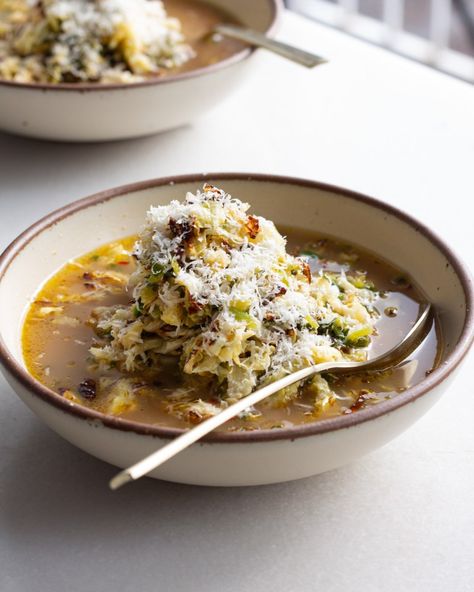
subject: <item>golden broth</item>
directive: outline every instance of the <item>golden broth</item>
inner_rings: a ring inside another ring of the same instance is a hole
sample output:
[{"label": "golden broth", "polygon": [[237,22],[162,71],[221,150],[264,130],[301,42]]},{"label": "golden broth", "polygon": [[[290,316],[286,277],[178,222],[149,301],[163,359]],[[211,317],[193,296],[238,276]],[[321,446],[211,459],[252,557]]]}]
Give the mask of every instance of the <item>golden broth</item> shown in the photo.
[{"label": "golden broth", "polygon": [[248,47],[243,42],[225,37],[212,36],[212,32],[217,24],[228,23],[239,24],[235,19],[223,11],[204,2],[193,0],[164,0],[164,4],[168,14],[181,22],[182,30],[186,43],[194,49],[196,56],[179,67],[161,71],[160,76],[168,76],[205,67],[225,59]]},{"label": "golden broth", "polygon": [[[54,391],[78,403],[102,412],[111,412],[108,389],[89,392],[87,386],[107,379],[112,384],[125,375],[114,369],[101,371],[91,366],[88,349],[101,341],[88,322],[94,307],[129,303],[132,295],[126,292],[125,284],[134,267],[134,259],[129,255],[136,237],[129,237],[101,247],[65,265],[40,291],[27,314],[23,332],[23,352],[28,370],[36,379]],[[276,407],[268,401],[262,402],[257,409],[262,415],[234,419],[220,429],[227,430],[247,430],[282,427],[311,422],[337,415],[354,412],[385,399],[391,398],[419,381],[437,365],[439,344],[436,326],[434,322],[427,337],[405,361],[396,368],[382,374],[330,378],[330,385],[339,398],[327,408],[316,413],[313,401],[303,392],[286,407]],[[312,271],[365,271],[381,295],[375,304],[380,313],[371,349],[374,354],[398,342],[416,320],[422,295],[412,281],[381,259],[362,250],[330,238],[285,228],[279,228],[288,238],[289,252],[309,254]],[[150,372],[150,376],[130,375],[136,397],[135,404],[117,409],[116,414],[124,418],[150,424],[189,428],[189,423],[169,413],[170,396],[182,386],[182,376],[174,363],[166,371]],[[192,395],[197,399],[212,401],[215,396],[202,390]],[[100,274],[112,275],[105,280]]]}]

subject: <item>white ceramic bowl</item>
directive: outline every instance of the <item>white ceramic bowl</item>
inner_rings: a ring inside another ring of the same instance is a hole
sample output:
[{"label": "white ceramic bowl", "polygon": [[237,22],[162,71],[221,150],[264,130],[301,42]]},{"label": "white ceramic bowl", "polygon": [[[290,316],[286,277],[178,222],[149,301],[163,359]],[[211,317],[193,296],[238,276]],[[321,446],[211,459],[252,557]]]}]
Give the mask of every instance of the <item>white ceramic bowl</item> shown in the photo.
[{"label": "white ceramic bowl", "polygon": [[[159,78],[141,83],[100,85],[96,84],[29,84],[10,82],[0,80],[0,130],[22,135],[45,139],[74,142],[115,140],[149,135],[183,125],[190,122],[219,103],[239,85],[249,70],[255,50],[246,49],[228,58],[208,67],[164,78]],[[274,32],[281,8],[281,0],[205,0],[210,4],[223,9],[245,25],[270,35]]]},{"label": "white ceramic bowl", "polygon": [[356,413],[289,429],[213,434],[162,466],[151,476],[178,482],[207,485],[251,485],[277,482],[309,476],[347,463],[381,446],[402,432],[419,418],[439,399],[471,344],[474,335],[473,290],[469,275],[449,248],[421,224],[394,208],[359,194],[314,182],[280,177],[234,174],[210,174],[154,180],[109,190],[64,207],[35,224],[18,238],[0,258],[0,310],[9,312],[0,317],[0,361],[8,381],[24,402],[56,432],[90,454],[123,468],[152,452],[180,432],[176,430],[149,426],[98,413],[70,402],[36,382],[25,370],[20,343],[20,331],[25,310],[41,284],[68,260],[95,248],[101,244],[138,231],[150,204],[166,204],[172,199],[182,199],[187,190],[194,191],[208,180],[252,205],[254,211],[279,223],[335,235],[378,253],[416,278],[428,298],[436,307],[444,339],[443,363],[421,383],[392,399]]}]

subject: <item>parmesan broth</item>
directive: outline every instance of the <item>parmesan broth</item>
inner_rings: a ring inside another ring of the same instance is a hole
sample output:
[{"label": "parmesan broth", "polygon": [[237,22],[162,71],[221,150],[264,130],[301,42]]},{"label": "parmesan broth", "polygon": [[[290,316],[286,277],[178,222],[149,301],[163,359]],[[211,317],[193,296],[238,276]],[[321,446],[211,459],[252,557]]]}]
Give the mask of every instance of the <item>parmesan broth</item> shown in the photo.
[{"label": "parmesan broth", "polygon": [[[112,383],[125,376],[116,369],[100,371],[92,365],[88,351],[91,346],[102,342],[88,322],[95,307],[129,303],[132,295],[126,292],[126,280],[135,267],[130,253],[137,237],[129,237],[101,247],[67,264],[41,289],[28,311],[23,330],[23,353],[28,370],[38,381],[71,401],[105,413],[112,413],[107,391],[95,387],[106,377]],[[314,404],[303,393],[285,407],[275,407],[268,399],[257,406],[260,415],[236,418],[222,426],[221,430],[250,430],[286,427],[316,421],[337,415],[354,413],[363,408],[393,397],[422,380],[438,364],[440,343],[434,322],[427,337],[409,357],[397,367],[384,373],[334,377],[325,375],[338,397],[334,403],[320,412],[315,412]],[[378,257],[363,250],[331,238],[288,228],[279,228],[287,236],[289,252],[308,256],[312,272],[327,271],[365,271],[380,295],[375,304],[380,314],[372,341],[371,357],[399,342],[416,320],[422,295],[411,279]],[[186,428],[191,423],[171,414],[169,405],[175,391],[182,386],[182,377],[175,361],[169,359],[159,371],[151,369],[149,375],[127,375],[133,385],[135,404],[121,408],[115,415],[148,424]],[[195,398],[212,402],[214,395],[196,389]]]},{"label": "parmesan broth", "polygon": [[186,43],[194,49],[196,55],[181,66],[162,71],[159,76],[167,76],[198,69],[203,68],[225,59],[245,49],[247,45],[240,41],[221,36],[211,35],[216,25],[224,23],[241,24],[222,10],[197,0],[164,0],[164,5],[169,16],[177,18],[180,22]]}]

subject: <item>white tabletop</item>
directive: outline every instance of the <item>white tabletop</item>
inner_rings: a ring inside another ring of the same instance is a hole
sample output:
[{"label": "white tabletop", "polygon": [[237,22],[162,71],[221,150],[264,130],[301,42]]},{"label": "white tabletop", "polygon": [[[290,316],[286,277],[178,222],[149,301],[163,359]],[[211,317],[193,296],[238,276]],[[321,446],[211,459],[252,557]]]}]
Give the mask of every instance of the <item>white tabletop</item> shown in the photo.
[{"label": "white tabletop", "polygon": [[[26,409],[1,378],[0,385],[0,586],[1,592],[148,590],[178,592],[303,591],[466,592],[474,589],[474,400],[471,355],[448,393],[432,411],[406,433],[382,449],[349,466],[302,481],[258,488],[216,489],[183,486],[145,479],[114,494],[105,487],[115,468],[86,455],[50,431]],[[63,145],[0,135],[0,248],[38,217],[67,202],[108,187],[162,175],[210,171],[268,172],[313,178],[368,193],[410,212],[432,227],[473,266],[474,88],[291,14],[285,15],[279,37],[327,56],[331,62],[311,72],[262,52],[250,83],[219,108],[191,126],[148,139],[98,145]]]}]

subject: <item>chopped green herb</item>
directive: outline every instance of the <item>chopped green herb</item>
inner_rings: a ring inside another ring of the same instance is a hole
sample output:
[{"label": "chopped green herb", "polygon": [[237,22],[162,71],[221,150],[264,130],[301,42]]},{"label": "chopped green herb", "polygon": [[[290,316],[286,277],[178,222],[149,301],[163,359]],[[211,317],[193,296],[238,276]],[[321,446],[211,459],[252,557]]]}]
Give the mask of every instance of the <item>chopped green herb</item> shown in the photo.
[{"label": "chopped green herb", "polygon": [[165,270],[165,266],[161,264],[154,262],[151,268],[151,271],[154,276],[161,276],[164,272]]},{"label": "chopped green herb", "polygon": [[354,276],[352,275],[348,275],[347,278],[355,287],[359,289],[363,289],[374,290],[375,288],[374,283],[370,280],[368,280],[365,273],[361,273]]},{"label": "chopped green herb", "polygon": [[171,262],[172,271],[176,277],[179,273],[180,271],[180,266],[178,262],[174,257]]},{"label": "chopped green herb", "polygon": [[338,316],[335,319],[328,323],[319,323],[318,334],[323,335],[328,335],[332,337],[337,341],[343,342],[345,340],[347,333],[347,328],[345,328],[342,321]]},{"label": "chopped green herb", "polygon": [[136,301],[136,302],[133,308],[133,314],[135,318],[142,316],[143,308],[143,304],[140,298]]},{"label": "chopped green herb", "polygon": [[373,331],[371,327],[362,327],[362,328],[350,331],[347,335],[346,340],[346,345],[354,348],[367,347],[370,343],[370,336]]},{"label": "chopped green herb", "polygon": [[305,320],[308,326],[312,329],[313,329],[317,330],[319,326],[317,321],[309,315],[305,317]]},{"label": "chopped green herb", "polygon": [[247,312],[242,311],[235,307],[230,306],[232,307],[229,307],[229,312],[234,316],[237,321],[245,321],[250,326],[248,327],[254,328],[256,327],[256,323],[255,319],[252,315]]}]

